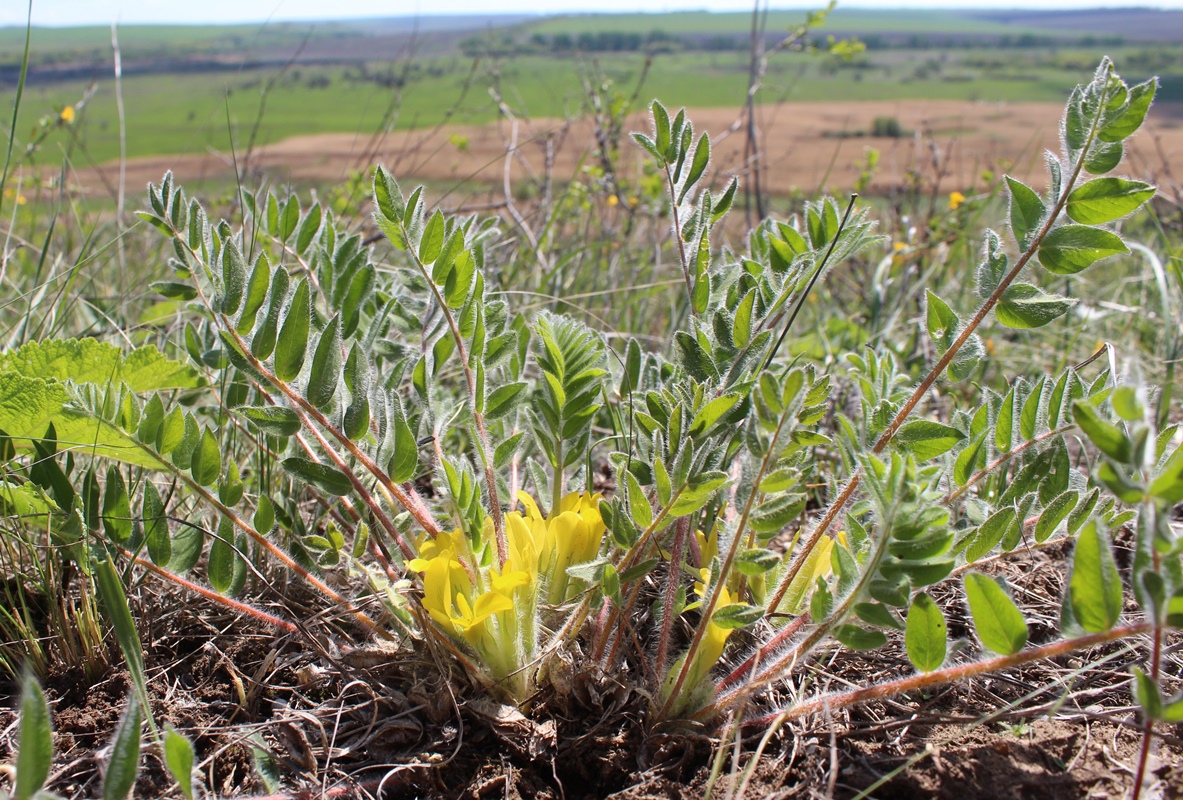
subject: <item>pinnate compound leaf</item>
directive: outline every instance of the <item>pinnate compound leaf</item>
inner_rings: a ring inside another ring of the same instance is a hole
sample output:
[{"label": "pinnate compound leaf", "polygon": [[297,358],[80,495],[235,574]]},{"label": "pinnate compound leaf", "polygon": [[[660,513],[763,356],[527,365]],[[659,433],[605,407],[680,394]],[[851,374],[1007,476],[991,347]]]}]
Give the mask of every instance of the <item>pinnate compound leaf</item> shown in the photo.
[{"label": "pinnate compound leaf", "polygon": [[947,653],[947,624],[940,609],[928,594],[920,593],[914,598],[907,614],[905,636],[905,644],[909,659],[917,670],[924,673],[936,670],[943,664]]},{"label": "pinnate compound leaf", "polygon": [[284,469],[298,479],[332,495],[341,496],[348,494],[352,489],[352,485],[348,478],[340,471],[333,467],[297,456],[293,456],[283,460],[282,465]]},{"label": "pinnate compound leaf", "polygon": [[1155,188],[1147,183],[1112,177],[1095,178],[1078,187],[1068,196],[1066,210],[1069,217],[1076,222],[1088,225],[1096,225],[1111,222],[1127,215],[1141,206],[1155,194]]},{"label": "pinnate compound leaf", "polygon": [[299,283],[294,293],[287,315],[279,332],[275,350],[275,375],[281,381],[290,382],[298,375],[304,362],[308,344],[311,308],[310,301],[310,290],[308,281],[305,277]]},{"label": "pinnate compound leaf", "polygon": [[18,745],[15,764],[16,772],[13,789],[13,800],[31,800],[42,788],[48,776],[53,759],[53,745],[49,709],[44,695],[38,683],[30,674],[22,680]]},{"label": "pinnate compound leaf", "polygon": [[1078,624],[1090,633],[1100,633],[1108,631],[1118,622],[1122,609],[1122,585],[1108,540],[1095,520],[1091,520],[1080,533],[1074,553],[1072,574],[1069,586],[1072,612]]},{"label": "pinnate compound leaf", "polygon": [[975,630],[982,644],[988,649],[1003,655],[1012,655],[1018,652],[1025,646],[1029,630],[1022,614],[1003,588],[993,579],[981,573],[972,572],[965,575],[964,584]]},{"label": "pinnate compound leaf", "polygon": [[128,694],[128,704],[117,727],[103,780],[102,793],[103,800],[125,800],[132,790],[138,773],[143,716],[137,694],[133,692]]},{"label": "pinnate compound leaf", "polygon": [[913,420],[903,425],[896,434],[895,441],[904,445],[921,461],[936,457],[948,451],[965,438],[964,434],[952,427],[930,420]]},{"label": "pinnate compound leaf", "polygon": [[1014,283],[1007,288],[995,310],[997,319],[1008,327],[1019,329],[1037,328],[1047,324],[1064,314],[1076,304],[1075,300],[1047,294],[1033,285],[1025,283]]},{"label": "pinnate compound leaf", "polygon": [[1084,225],[1064,224],[1051,230],[1040,245],[1038,252],[1039,261],[1046,269],[1056,274],[1069,275],[1078,273],[1097,261],[1107,257],[1128,252],[1128,248],[1116,233]]}]

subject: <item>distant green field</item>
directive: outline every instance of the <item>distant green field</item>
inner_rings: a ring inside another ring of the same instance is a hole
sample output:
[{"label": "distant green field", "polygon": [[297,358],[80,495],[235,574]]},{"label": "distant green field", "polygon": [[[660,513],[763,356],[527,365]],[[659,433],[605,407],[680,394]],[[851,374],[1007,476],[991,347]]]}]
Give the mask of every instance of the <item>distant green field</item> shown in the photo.
[{"label": "distant green field", "polygon": [[[763,102],[910,98],[1061,101],[1080,75],[1073,57],[1063,66],[1052,57],[1025,61],[993,55],[943,60],[931,51],[892,51],[875,60],[851,67],[831,58],[786,53],[772,62],[761,98]],[[124,79],[128,153],[134,156],[229,149],[231,132],[238,147],[244,147],[259,114],[263,86],[279,73],[276,69],[218,73],[136,76]],[[536,117],[578,114],[582,108],[584,60],[536,55],[479,65],[476,80],[462,103],[458,102],[472,63],[460,57],[421,61],[397,103],[397,128],[430,126],[445,120],[460,123],[480,123],[496,119],[497,111],[487,90],[494,67],[506,100],[521,113]],[[356,70],[339,67],[302,67],[281,77],[268,93],[257,137],[259,145],[295,135],[328,132],[370,133],[378,127],[395,98],[394,90],[356,79]],[[641,96],[646,99],[657,96],[670,106],[740,107],[746,86],[746,57],[738,52],[668,54],[656,57]],[[55,133],[46,148],[50,153],[67,144],[66,134],[79,135],[77,158],[104,161],[118,156],[118,125],[112,81],[103,75],[77,126]],[[29,87],[24,97],[17,140],[25,138],[37,119],[79,99],[87,89],[87,80]],[[643,65],[641,55],[623,55],[601,60],[601,69],[617,91],[631,92]],[[10,107],[13,97],[11,91],[0,93],[0,107]],[[1095,61],[1097,54],[1080,53],[1079,58]]]},{"label": "distant green field", "polygon": [[[964,12],[940,9],[928,10],[892,10],[838,9],[829,15],[823,33],[872,32],[876,33],[929,34],[1018,35],[1026,34],[1059,35],[1055,29],[1010,25],[976,18]],[[529,26],[530,31],[550,35],[564,33],[572,35],[605,31],[625,31],[646,32],[657,30],[670,34],[745,34],[751,30],[751,13],[674,12],[665,14],[611,14],[577,15],[549,18]],[[766,30],[771,33],[799,26],[806,18],[806,10],[775,10],[768,13]]]}]

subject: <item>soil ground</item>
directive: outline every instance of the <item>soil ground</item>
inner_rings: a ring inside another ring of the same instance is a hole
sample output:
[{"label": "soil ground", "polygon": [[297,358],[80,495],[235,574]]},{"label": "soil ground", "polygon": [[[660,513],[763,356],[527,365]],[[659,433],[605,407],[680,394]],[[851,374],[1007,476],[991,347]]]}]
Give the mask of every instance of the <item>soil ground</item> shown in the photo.
[{"label": "soil ground", "polygon": [[[1061,104],[902,100],[877,102],[794,103],[757,107],[767,172],[761,177],[768,192],[783,196],[795,191],[847,191],[856,184],[867,147],[880,150],[879,167],[867,190],[884,194],[918,182],[946,193],[982,185],[982,171],[1007,172],[1041,187],[1045,180],[1043,150],[1058,151]],[[346,179],[352,169],[364,171],[381,161],[400,179],[463,185],[503,186],[506,154],[514,138],[513,124],[504,121],[478,127],[449,125],[417,131],[397,131],[380,137],[346,133],[299,136],[237,155],[237,167],[253,178],[262,173],[281,183],[328,186]],[[541,119],[517,122],[517,147],[509,165],[509,181],[549,174],[561,182],[575,177],[595,139],[593,125],[586,119],[568,122]],[[1142,176],[1162,174],[1173,163],[1183,163],[1183,103],[1161,103],[1154,107],[1142,132],[1132,141],[1127,158],[1130,170]],[[170,168],[185,185],[233,181],[236,160],[228,152],[134,158],[127,163],[127,185],[134,188],[159,179]],[[743,158],[744,137],[735,109],[692,109],[688,115],[698,130],[712,135],[715,181],[723,184],[732,174],[750,184]],[[638,114],[625,126],[620,171],[631,175],[639,166],[642,152],[626,139],[629,130],[649,130],[647,116]],[[75,181],[94,193],[116,184],[117,164],[78,171]],[[894,118],[902,131],[899,137],[870,136],[877,118]]]},{"label": "soil ground", "polygon": [[[199,779],[213,797],[542,798],[549,800],[679,800],[704,797],[718,746],[717,731],[690,727],[653,727],[647,723],[648,700],[632,676],[642,671],[637,661],[612,675],[576,671],[563,693],[549,692],[534,719],[489,701],[420,650],[396,645],[349,647],[352,630],[322,628],[310,636],[284,636],[172,587],[143,583],[132,601],[145,649],[153,709],[158,725],[172,724],[196,744]],[[1132,667],[1146,661],[1142,643],[1113,645],[1024,668],[798,721],[772,733],[760,758],[752,760],[765,728],[746,728],[737,761],[734,746],[724,749],[715,797],[778,798],[947,798],[951,800],[1100,798],[1128,796],[1141,742],[1141,726],[1127,689]],[[67,798],[99,796],[104,750],[127,700],[127,672],[112,667],[92,683],[78,671],[56,669],[44,683],[53,708],[56,755],[50,788]],[[826,652],[765,701],[769,709],[788,703],[794,693],[812,694],[897,677],[910,671],[896,641],[876,653]],[[1056,637],[1054,599],[1062,589],[1063,553],[1037,551],[1028,559],[1002,566],[1028,614],[1034,645]],[[1183,798],[1183,729],[1159,725],[1145,798]],[[137,797],[176,796],[175,788],[154,755],[148,755],[137,786]],[[976,657],[952,587],[937,600],[948,610],[950,630],[963,659]],[[16,737],[12,686],[0,698],[0,762],[11,760]],[[251,740],[273,754],[283,791],[278,795],[258,776]],[[1169,676],[1181,672],[1179,641],[1168,641],[1163,667]],[[734,795],[744,765],[756,764],[742,795]],[[293,592],[287,616],[298,613],[298,593]]]}]

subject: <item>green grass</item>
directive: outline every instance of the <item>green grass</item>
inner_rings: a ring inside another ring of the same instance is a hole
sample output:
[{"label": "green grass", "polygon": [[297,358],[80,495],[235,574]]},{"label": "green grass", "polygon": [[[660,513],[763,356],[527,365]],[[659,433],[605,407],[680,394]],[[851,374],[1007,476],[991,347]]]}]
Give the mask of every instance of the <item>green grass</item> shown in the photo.
[{"label": "green grass", "polygon": [[[966,12],[950,10],[892,10],[838,9],[829,16],[823,33],[965,34],[978,36],[1035,34],[1056,35],[1056,30],[1007,24],[975,18]],[[573,35],[611,31],[647,32],[657,30],[670,34],[747,34],[751,29],[751,14],[746,12],[716,13],[698,12],[575,15],[549,18],[529,26],[529,31],[550,35],[562,33]],[[777,10],[768,13],[767,30],[772,33],[798,26],[806,20],[806,10]]]},{"label": "green grass", "polygon": [[[1020,63],[1004,57],[1001,66],[963,66],[954,61],[934,67],[932,52],[889,51],[861,69],[840,66],[828,59],[788,54],[772,61],[762,101],[882,100],[903,98],[1062,101],[1078,73],[1049,63]],[[237,147],[245,146],[260,109],[262,87],[279,72],[275,69],[217,73],[135,76],[124,79],[128,150],[131,156],[228,150],[231,130]],[[397,128],[425,127],[447,120],[459,123],[482,123],[496,119],[497,111],[486,90],[490,80],[488,68],[495,66],[504,95],[515,108],[534,117],[559,117],[580,112],[583,92],[580,76],[585,64],[576,58],[524,56],[481,66],[474,86],[450,118],[472,64],[461,57],[427,60],[403,90]],[[305,68],[282,77],[269,92],[256,143],[274,142],[294,135],[353,131],[366,136],[378,127],[393,99],[393,91],[371,82],[346,79],[346,68]],[[659,95],[672,106],[738,107],[746,87],[746,58],[740,53],[681,53],[657,56],[643,92],[644,99]],[[79,135],[81,160],[106,161],[118,156],[118,123],[112,79],[101,78],[80,124],[54,134],[44,147],[52,155],[68,144],[67,135]],[[81,99],[88,83],[82,80],[27,87],[17,135],[25,139],[37,120]],[[602,68],[620,90],[631,91],[643,64],[640,55],[628,55],[602,61]],[[317,76],[329,78],[329,88],[311,88],[308,81]],[[12,91],[0,93],[0,106],[12,103]]]}]

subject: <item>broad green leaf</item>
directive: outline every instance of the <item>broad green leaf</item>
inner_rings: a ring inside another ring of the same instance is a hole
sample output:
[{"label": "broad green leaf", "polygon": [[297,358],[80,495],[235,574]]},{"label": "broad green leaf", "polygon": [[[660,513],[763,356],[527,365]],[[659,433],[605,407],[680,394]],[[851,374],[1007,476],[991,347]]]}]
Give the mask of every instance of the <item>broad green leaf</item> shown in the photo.
[{"label": "broad green leaf", "polygon": [[293,194],[288,199],[283,208],[283,212],[280,220],[277,235],[281,242],[286,242],[295,230],[299,221],[301,211],[298,198]]},{"label": "broad green leaf", "polygon": [[1104,142],[1120,142],[1134,133],[1142,124],[1156,93],[1158,82],[1158,78],[1153,78],[1131,88],[1125,108],[1115,117],[1107,121],[1098,132],[1098,138]]},{"label": "broad green leaf", "polygon": [[674,517],[688,516],[697,512],[710,500],[714,493],[726,484],[728,480],[727,474],[718,471],[704,472],[689,484],[673,502],[670,508],[670,515]]},{"label": "broad green leaf", "polygon": [[396,222],[401,221],[405,210],[405,203],[399,185],[391,173],[384,166],[380,165],[375,170],[373,181],[373,193],[375,206],[378,212],[389,221]]},{"label": "broad green leaf", "polygon": [[228,507],[236,506],[241,500],[245,490],[236,460],[231,459],[227,461],[225,473],[218,482],[218,492],[219,500]]},{"label": "broad green leaf", "polygon": [[235,551],[234,539],[235,533],[233,524],[227,518],[222,517],[219,523],[218,530],[210,546],[207,569],[207,576],[211,586],[219,593],[226,594],[231,587],[234,579],[235,563],[238,557]]},{"label": "broad green leaf", "polygon": [[319,204],[314,203],[309,209],[299,226],[296,239],[296,251],[300,254],[304,254],[320,230],[323,216],[322,210]]},{"label": "broad green leaf", "polygon": [[438,259],[443,248],[445,229],[445,223],[441,211],[437,209],[429,220],[424,230],[418,252],[420,261],[425,265],[431,264]]},{"label": "broad green leaf", "polygon": [[18,742],[15,763],[16,773],[13,785],[13,800],[32,800],[45,784],[53,759],[53,743],[49,709],[43,693],[36,680],[29,674],[23,679],[21,693]]},{"label": "broad green leaf", "polygon": [[729,393],[716,398],[703,405],[695,415],[689,431],[691,435],[701,434],[709,430],[726,414],[736,405],[740,398],[739,393]]},{"label": "broad green leaf", "polygon": [[265,359],[270,356],[275,348],[281,311],[286,300],[290,279],[286,270],[281,265],[274,272],[271,278],[270,293],[270,299],[267,313],[260,322],[251,342],[251,352],[257,359]]},{"label": "broad green leaf", "polygon": [[1070,489],[1057,496],[1045,507],[1036,524],[1034,534],[1036,542],[1041,543],[1050,537],[1076,506],[1079,501],[1079,492]]},{"label": "broad green leaf", "polygon": [[875,626],[897,630],[904,630],[904,626],[895,614],[886,606],[879,603],[870,602],[856,603],[853,609],[856,616],[863,621]]},{"label": "broad green leaf", "polygon": [[261,253],[257,258],[245,291],[243,310],[235,329],[239,334],[246,335],[254,328],[257,318],[258,312],[265,302],[271,279],[271,270],[269,260],[265,254]]},{"label": "broad green leaf", "polygon": [[1183,501],[1183,444],[1172,453],[1149,486],[1150,494],[1166,502],[1176,504]]},{"label": "broad green leaf", "polygon": [[955,428],[930,420],[912,420],[901,427],[895,437],[896,442],[903,445],[916,456],[917,460],[923,461],[943,454],[952,448],[966,436]]},{"label": "broad green leaf", "polygon": [[141,393],[172,389],[189,389],[201,386],[204,382],[195,368],[166,358],[155,346],[147,345],[125,355],[121,348],[92,339],[46,339],[28,343],[15,350],[0,355],[0,372],[14,372],[26,377],[63,382],[71,381],[76,384],[89,383],[104,387],[124,385],[134,392]]},{"label": "broad green leaf", "polygon": [[1115,169],[1121,161],[1124,155],[1124,147],[1121,142],[1107,143],[1099,140],[1095,140],[1089,150],[1084,161],[1084,168],[1089,174],[1101,175]]},{"label": "broad green leaf", "polygon": [[1008,327],[1022,329],[1041,327],[1061,316],[1076,304],[1076,300],[1046,294],[1033,285],[1025,283],[1014,283],[1007,288],[995,310],[996,316],[1000,322]]},{"label": "broad green leaf", "polygon": [[646,529],[652,524],[653,518],[652,508],[639,482],[631,470],[625,470],[625,483],[629,512],[635,524],[642,529]]},{"label": "broad green leaf", "polygon": [[193,478],[201,486],[212,486],[217,480],[221,473],[221,455],[219,443],[211,431],[207,429],[202,432],[200,442],[193,452],[190,467]]},{"label": "broad green leaf", "polygon": [[666,108],[656,99],[651,106],[655,129],[655,138],[654,142],[662,161],[669,159],[669,151],[672,141],[670,120]]},{"label": "broad green leaf", "polygon": [[1128,422],[1141,421],[1145,413],[1145,408],[1138,396],[1137,390],[1130,386],[1119,386],[1114,389],[1111,400],[1112,407],[1119,417]]},{"label": "broad green leaf", "polygon": [[233,315],[238,309],[242,301],[247,280],[246,269],[246,263],[242,253],[231,238],[224,243],[221,255],[223,286],[223,293],[221,312],[227,315]]},{"label": "broad green leaf", "polygon": [[1117,623],[1122,611],[1122,584],[1108,540],[1094,519],[1080,532],[1074,554],[1072,574],[1069,587],[1073,615],[1080,626],[1090,633],[1101,633],[1109,630]]},{"label": "broad green leaf", "polygon": [[341,496],[350,493],[353,487],[348,478],[339,470],[326,464],[318,463],[302,457],[293,456],[283,460],[282,465],[284,469],[298,479],[332,495]]},{"label": "broad green leaf", "polygon": [[130,794],[139,771],[139,762],[143,715],[136,693],[129,693],[128,704],[116,729],[103,779],[102,792],[103,800],[124,800]]},{"label": "broad green leaf", "polygon": [[954,481],[960,486],[965,485],[974,474],[977,457],[986,438],[988,431],[984,430],[969,443],[958,455],[954,464]]},{"label": "broad green leaf", "polygon": [[975,630],[983,645],[988,649],[1003,655],[1012,655],[1018,652],[1025,646],[1028,635],[1028,628],[1021,612],[1004,590],[995,580],[984,574],[972,572],[965,575],[964,584]]},{"label": "broad green leaf", "polygon": [[165,764],[172,777],[177,781],[182,794],[187,800],[194,800],[193,774],[194,756],[194,748],[187,738],[175,730],[171,725],[167,725],[163,736]]},{"label": "broad green leaf", "polygon": [[717,608],[710,619],[712,623],[724,629],[733,629],[745,627],[759,621],[765,613],[762,608],[744,603],[732,603]]},{"label": "broad green leaf", "polygon": [[418,443],[400,407],[395,415],[394,428],[394,451],[389,469],[390,476],[396,483],[402,483],[413,479],[418,469]]},{"label": "broad green leaf", "polygon": [[295,291],[286,317],[280,329],[275,347],[275,375],[280,381],[291,382],[299,373],[303,365],[308,344],[311,308],[309,282],[305,278],[300,281]]},{"label": "broad green leaf", "polygon": [[489,419],[496,419],[507,415],[520,405],[524,390],[529,387],[526,382],[519,381],[501,386],[490,393],[485,404],[485,416]]},{"label": "broad green leaf", "polygon": [[1085,400],[1075,400],[1072,405],[1074,420],[1094,445],[1106,455],[1123,464],[1128,464],[1133,454],[1133,445],[1128,436],[1117,426],[1103,419],[1099,414],[1095,406]]},{"label": "broad green leaf", "polygon": [[1155,188],[1147,183],[1112,177],[1095,178],[1076,188],[1068,197],[1066,211],[1069,217],[1076,222],[1088,225],[1097,225],[1115,221],[1135,210],[1155,195]]},{"label": "broad green leaf", "polygon": [[283,437],[292,436],[301,429],[301,421],[295,411],[289,408],[277,406],[246,406],[235,409],[236,412],[242,414],[262,432],[269,435]]},{"label": "broad green leaf", "polygon": [[930,290],[926,290],[926,327],[931,339],[940,349],[942,353],[949,348],[957,335],[960,325],[960,321],[958,317],[945,302]]},{"label": "broad green leaf", "polygon": [[1051,230],[1040,245],[1038,252],[1039,261],[1045,268],[1054,273],[1064,275],[1076,274],[1101,259],[1118,254],[1127,253],[1128,249],[1119,236],[1109,231],[1084,225],[1065,224]]},{"label": "broad green leaf", "polygon": [[171,559],[172,548],[164,504],[156,487],[151,481],[145,481],[141,509],[141,513],[147,550],[153,562],[161,566],[167,565]]},{"label": "broad green leaf", "polygon": [[871,629],[852,624],[837,625],[833,630],[833,635],[847,648],[858,651],[872,650],[882,646],[887,643],[887,637],[881,630]]},{"label": "broad green leaf", "polygon": [[741,574],[749,576],[761,575],[775,568],[781,561],[781,555],[775,551],[764,549],[750,549],[742,552],[737,556],[736,567]]},{"label": "broad green leaf", "polygon": [[343,357],[339,315],[334,315],[322,333],[313,356],[306,394],[308,400],[315,407],[323,411],[329,409],[332,405],[341,376]]},{"label": "broad green leaf", "polygon": [[1011,229],[1021,249],[1028,247],[1034,235],[1046,217],[1047,212],[1046,207],[1036,192],[1018,180],[1006,176],[1011,195],[1010,212]]},{"label": "broad green leaf", "polygon": [[115,466],[111,465],[107,470],[104,494],[102,519],[104,531],[111,540],[120,543],[125,542],[131,537],[132,525],[129,496],[123,476]]},{"label": "broad green leaf", "polygon": [[947,624],[940,609],[928,594],[920,593],[913,600],[907,615],[905,637],[905,644],[909,659],[917,670],[923,673],[931,672],[941,667],[945,660],[947,652]]},{"label": "broad green leaf", "polygon": [[344,373],[345,384],[350,394],[350,403],[345,412],[342,427],[347,437],[354,441],[362,439],[369,430],[371,415],[369,394],[372,378],[372,373],[370,361],[363,351],[360,343],[354,342],[345,366]]},{"label": "broad green leaf", "polygon": [[678,198],[679,203],[683,202],[687,194],[698,181],[706,170],[710,159],[710,140],[708,134],[703,133],[698,142],[695,149],[690,169]]},{"label": "broad green leaf", "polygon": [[261,534],[266,535],[272,530],[275,524],[275,508],[273,503],[267,495],[263,494],[258,497],[257,507],[252,520],[252,524],[255,530]]}]

